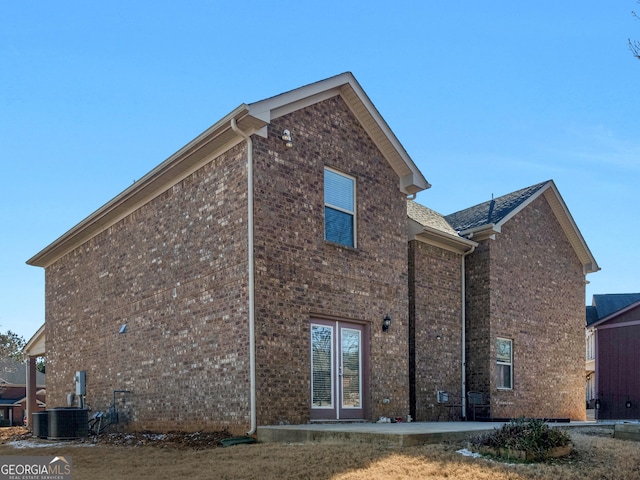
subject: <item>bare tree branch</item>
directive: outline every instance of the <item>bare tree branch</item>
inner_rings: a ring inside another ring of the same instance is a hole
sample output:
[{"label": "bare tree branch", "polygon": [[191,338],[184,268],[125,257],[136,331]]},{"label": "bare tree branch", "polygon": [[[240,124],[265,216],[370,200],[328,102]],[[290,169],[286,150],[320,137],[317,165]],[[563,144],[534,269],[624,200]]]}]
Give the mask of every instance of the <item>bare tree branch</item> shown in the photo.
[{"label": "bare tree branch", "polygon": [[630,38],[628,41],[628,45],[629,49],[633,55],[635,57],[639,59],[640,59],[640,41],[632,41]]},{"label": "bare tree branch", "polygon": [[[640,41],[628,39],[628,46],[634,57],[635,57],[640,60]],[[639,15],[634,11],[630,12],[634,18],[635,16],[635,19],[640,19]],[[640,4],[640,0],[637,0],[637,3]]]}]

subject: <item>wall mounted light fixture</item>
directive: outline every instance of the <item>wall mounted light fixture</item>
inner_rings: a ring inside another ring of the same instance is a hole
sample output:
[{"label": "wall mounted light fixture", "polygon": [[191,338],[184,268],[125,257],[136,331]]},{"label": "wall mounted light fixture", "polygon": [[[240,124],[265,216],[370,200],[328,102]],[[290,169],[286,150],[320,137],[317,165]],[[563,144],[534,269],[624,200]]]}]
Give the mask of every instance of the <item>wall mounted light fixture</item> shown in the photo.
[{"label": "wall mounted light fixture", "polygon": [[382,324],[382,328],[383,332],[386,332],[389,328],[391,324],[392,321],[388,314],[384,317]]},{"label": "wall mounted light fixture", "polygon": [[631,408],[632,407],[632,403],[631,401],[627,401],[625,404],[626,409],[627,408]]},{"label": "wall mounted light fixture", "polygon": [[599,399],[596,399],[595,401],[595,405],[594,405],[596,410],[599,410],[601,406],[601,403]]},{"label": "wall mounted light fixture", "polygon": [[284,141],[287,148],[291,148],[293,145],[290,131],[286,128],[280,138]]}]

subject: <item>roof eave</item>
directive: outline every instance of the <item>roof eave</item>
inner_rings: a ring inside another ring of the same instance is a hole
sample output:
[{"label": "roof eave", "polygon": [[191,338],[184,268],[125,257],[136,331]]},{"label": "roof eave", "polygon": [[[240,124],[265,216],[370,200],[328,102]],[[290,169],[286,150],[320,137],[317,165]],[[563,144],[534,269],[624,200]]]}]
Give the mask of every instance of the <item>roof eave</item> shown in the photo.
[{"label": "roof eave", "polygon": [[580,231],[553,180],[549,180],[544,186],[501,220],[497,225],[500,227],[518,213],[540,196],[544,196],[551,208],[562,229],[573,248],[583,267],[583,274],[598,272],[600,268],[587,245]]},{"label": "roof eave", "polygon": [[473,238],[477,241],[484,240],[488,238],[494,239],[496,233],[501,233],[501,227],[493,223],[483,225],[458,232],[460,236],[469,239]]},{"label": "roof eave", "polygon": [[302,108],[339,95],[345,102],[382,154],[399,177],[399,189],[407,195],[412,195],[431,187],[388,125],[355,78],[352,73],[347,72],[249,105],[250,114],[267,122]]},{"label": "roof eave", "polygon": [[46,351],[46,347],[45,324],[43,324],[25,345],[22,350],[23,354],[28,357],[44,356]]},{"label": "roof eave", "polygon": [[460,232],[460,235],[479,240],[490,237],[496,233],[500,233],[503,225],[525,208],[540,196],[543,195],[549,204],[560,225],[582,264],[584,274],[593,273],[599,271],[600,269],[567,207],[554,182],[551,179],[547,184],[528,198],[497,222],[480,226]]},{"label": "roof eave", "polygon": [[568,209],[554,182],[551,180],[549,186],[541,191],[549,204],[569,241],[581,262],[583,266],[583,270],[584,274],[595,273],[601,269],[598,265],[578,227]]},{"label": "roof eave", "polygon": [[109,202],[87,217],[48,246],[27,261],[28,265],[47,267],[63,256],[159,195],[195,171],[212,158],[242,141],[241,137],[230,128],[231,119],[235,119],[240,129],[246,133],[266,136],[266,125],[275,118],[333,96],[340,95],[399,177],[399,190],[407,195],[413,195],[422,190],[429,188],[429,184],[350,72],[348,72],[268,99],[250,104],[242,104]]},{"label": "roof eave", "polygon": [[410,219],[409,234],[409,240],[417,240],[455,253],[462,254],[467,252],[476,247],[478,243],[440,230],[430,226],[425,226],[420,224],[414,220]]},{"label": "roof eave", "polygon": [[247,105],[243,104],[234,110],[171,156],[135,183],[72,228],[44,249],[27,261],[29,265],[47,267],[64,255],[126,216],[142,204],[146,203],[180,181],[207,162],[212,157],[242,140],[230,127],[231,118],[235,119],[240,129],[248,133],[256,132],[266,124],[262,120],[249,115]]},{"label": "roof eave", "polygon": [[600,319],[595,322],[591,323],[588,327],[597,327],[602,324],[607,322],[622,314],[634,309],[640,306],[640,301],[635,302]]}]

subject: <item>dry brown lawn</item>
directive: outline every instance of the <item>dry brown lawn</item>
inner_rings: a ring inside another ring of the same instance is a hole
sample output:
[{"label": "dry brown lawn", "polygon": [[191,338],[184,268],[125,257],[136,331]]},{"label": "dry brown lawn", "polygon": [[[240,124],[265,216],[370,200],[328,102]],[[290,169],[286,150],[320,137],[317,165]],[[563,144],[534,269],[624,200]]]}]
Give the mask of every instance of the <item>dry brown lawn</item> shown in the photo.
[{"label": "dry brown lawn", "polygon": [[640,443],[612,439],[612,429],[594,427],[587,429],[575,429],[570,431],[575,448],[570,456],[552,462],[527,464],[508,464],[485,458],[466,457],[456,452],[465,446],[461,443],[447,443],[414,447],[391,448],[376,445],[270,444],[239,445],[225,448],[192,448],[184,445],[132,446],[71,442],[58,446],[18,449],[8,443],[18,432],[0,434],[0,455],[62,455],[73,458],[73,480],[152,479],[188,479],[193,480],[216,479],[329,479],[333,480],[422,479],[500,480],[557,479],[593,479],[640,480]]}]

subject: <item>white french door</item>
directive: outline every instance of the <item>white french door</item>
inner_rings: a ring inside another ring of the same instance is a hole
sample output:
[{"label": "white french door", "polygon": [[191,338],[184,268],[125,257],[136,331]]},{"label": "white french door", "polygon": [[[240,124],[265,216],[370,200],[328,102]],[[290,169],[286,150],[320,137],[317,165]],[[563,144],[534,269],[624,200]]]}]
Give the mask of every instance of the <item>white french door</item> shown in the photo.
[{"label": "white french door", "polygon": [[365,417],[366,389],[368,383],[364,374],[367,361],[364,334],[365,329],[363,325],[335,321],[312,321],[311,329],[311,419],[361,419]]}]

